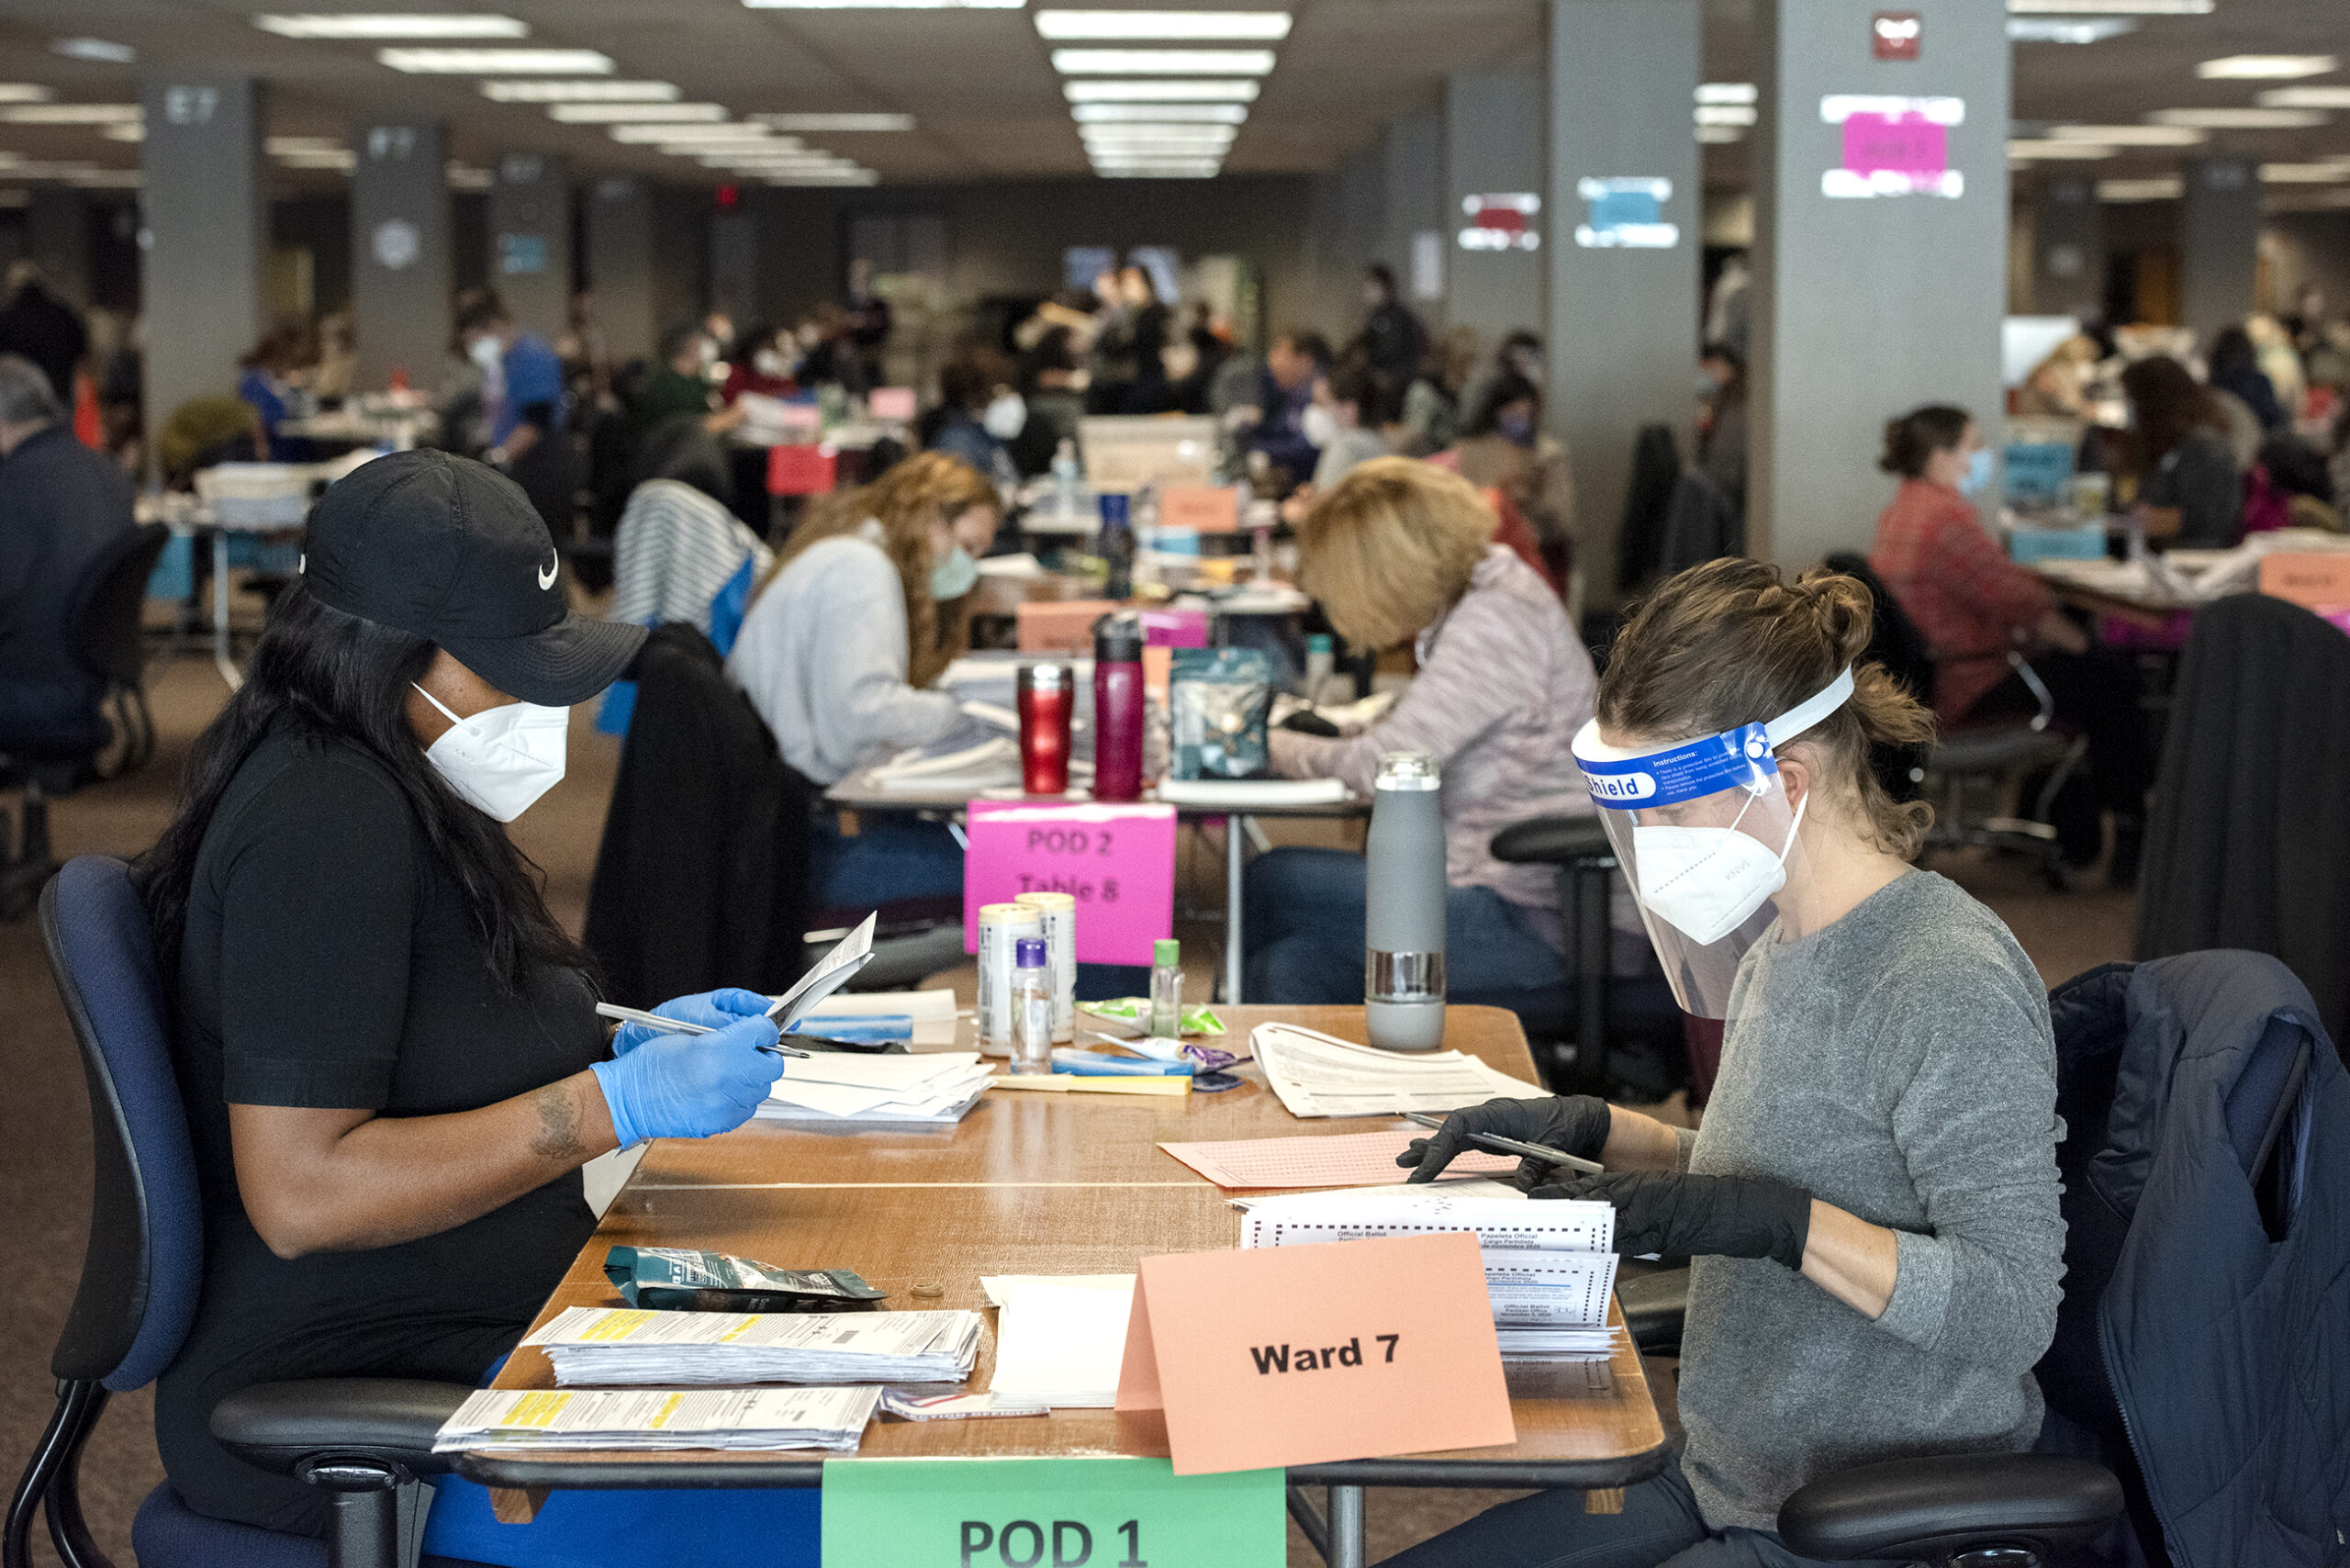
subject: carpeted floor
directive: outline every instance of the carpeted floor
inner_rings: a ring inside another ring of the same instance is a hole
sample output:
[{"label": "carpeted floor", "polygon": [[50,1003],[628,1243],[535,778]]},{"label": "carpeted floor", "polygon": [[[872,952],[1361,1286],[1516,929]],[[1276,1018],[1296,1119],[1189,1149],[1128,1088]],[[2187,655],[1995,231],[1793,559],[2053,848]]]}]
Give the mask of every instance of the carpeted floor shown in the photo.
[{"label": "carpeted floor", "polygon": [[[71,1302],[87,1232],[90,1172],[86,1103],[70,1035],[51,985],[34,922],[0,926],[0,1189],[13,1200],[19,1226],[8,1275],[13,1307],[0,1349],[0,1459],[11,1484],[46,1422],[55,1395],[47,1362]],[[148,846],[168,816],[178,772],[193,738],[227,696],[210,660],[191,654],[157,666],[150,688],[162,738],[157,760],[140,775],[94,787],[53,807],[53,830],[61,857],[89,852],[129,857]],[[2003,914],[2050,981],[2128,954],[2132,905],[2127,897],[2100,891],[2051,894],[2020,867],[1945,867]],[[616,743],[592,733],[584,709],[576,716],[566,780],[515,825],[518,840],[546,871],[556,913],[577,928],[619,750]],[[145,1392],[117,1399],[89,1445],[83,1467],[84,1505],[100,1545],[124,1568],[130,1564],[129,1521],[139,1502],[162,1476],[151,1436],[151,1399]],[[1372,1562],[1514,1493],[1396,1492],[1373,1495],[1369,1510]],[[1184,902],[1213,909],[1221,900],[1214,857],[1188,846]],[[1197,984],[1208,978],[1208,944],[1186,942]],[[1292,1526],[1290,1562],[1303,1566],[1317,1561]],[[287,998],[288,1005],[331,1007],[331,998]],[[35,1562],[55,1563],[45,1538],[36,1542]],[[968,992],[968,970],[953,978]]]}]

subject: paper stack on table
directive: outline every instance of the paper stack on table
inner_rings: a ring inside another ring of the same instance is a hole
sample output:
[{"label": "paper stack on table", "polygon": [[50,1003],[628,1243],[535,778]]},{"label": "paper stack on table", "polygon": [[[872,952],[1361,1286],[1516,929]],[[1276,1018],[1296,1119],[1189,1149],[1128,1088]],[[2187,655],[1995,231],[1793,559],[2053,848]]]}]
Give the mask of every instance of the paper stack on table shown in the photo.
[{"label": "paper stack on table", "polygon": [[966,1377],[971,1369],[981,1328],[979,1314],[966,1310],[825,1314],[748,1314],[571,1307],[521,1341],[545,1350],[560,1385],[812,1383],[951,1381]]},{"label": "paper stack on table", "polygon": [[433,1452],[475,1450],[506,1452],[583,1449],[637,1451],[684,1450],[767,1450],[808,1448],[853,1452],[882,1392],[868,1386],[802,1389],[635,1390],[627,1392],[483,1390],[472,1394],[435,1436]]},{"label": "paper stack on table", "polygon": [[1265,1023],[1251,1031],[1251,1048],[1269,1082],[1291,1114],[1299,1117],[1394,1115],[1409,1112],[1448,1112],[1497,1097],[1543,1098],[1540,1087],[1508,1076],[1459,1051],[1404,1054],[1375,1049],[1294,1025]]},{"label": "paper stack on table", "polygon": [[1618,1260],[1613,1249],[1614,1208],[1606,1203],[1568,1200],[1528,1202],[1522,1196],[1487,1197],[1425,1185],[1276,1196],[1251,1202],[1243,1223],[1242,1248],[1288,1246],[1472,1229],[1478,1235],[1502,1354],[1512,1360],[1565,1359],[1609,1352],[1617,1337],[1606,1319]]},{"label": "paper stack on table", "polygon": [[764,1120],[803,1123],[949,1126],[960,1120],[989,1085],[992,1075],[976,1052],[934,1052],[902,1055],[869,1055],[844,1052],[819,1052],[805,1060],[791,1058],[755,1115]]},{"label": "paper stack on table", "polygon": [[1000,1308],[991,1394],[1053,1406],[1108,1408],[1114,1403],[1136,1276],[998,1276],[981,1282],[991,1302]]},{"label": "paper stack on table", "polygon": [[994,734],[973,745],[934,756],[917,750],[906,752],[872,769],[868,777],[875,787],[884,791],[949,793],[1018,782],[1021,777],[1019,750],[1016,739]]},{"label": "paper stack on table", "polygon": [[[1193,1142],[1161,1142],[1158,1148],[1223,1188],[1238,1190],[1266,1188],[1350,1188],[1404,1183],[1411,1172],[1394,1162],[1414,1138],[1427,1137],[1425,1129],[1404,1128],[1363,1134]],[[1517,1168],[1517,1158],[1472,1150],[1454,1158],[1443,1179],[1508,1175]]]},{"label": "paper stack on table", "polygon": [[820,1035],[836,1032],[828,1025],[830,1020],[905,1016],[912,1021],[912,1046],[915,1048],[952,1047],[957,1034],[957,1008],[954,991],[945,988],[917,991],[843,992],[828,997],[802,1014],[799,1022],[802,1032]]}]

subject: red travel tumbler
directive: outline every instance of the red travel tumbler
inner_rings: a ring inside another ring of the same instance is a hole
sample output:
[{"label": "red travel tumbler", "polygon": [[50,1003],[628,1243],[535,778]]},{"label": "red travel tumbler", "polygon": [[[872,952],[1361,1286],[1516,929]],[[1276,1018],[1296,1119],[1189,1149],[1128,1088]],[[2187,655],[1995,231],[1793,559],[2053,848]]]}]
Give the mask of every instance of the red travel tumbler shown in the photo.
[{"label": "red travel tumbler", "polygon": [[1018,673],[1017,698],[1024,791],[1032,795],[1059,795],[1069,790],[1069,781],[1073,692],[1068,666],[1054,663],[1023,666]]}]

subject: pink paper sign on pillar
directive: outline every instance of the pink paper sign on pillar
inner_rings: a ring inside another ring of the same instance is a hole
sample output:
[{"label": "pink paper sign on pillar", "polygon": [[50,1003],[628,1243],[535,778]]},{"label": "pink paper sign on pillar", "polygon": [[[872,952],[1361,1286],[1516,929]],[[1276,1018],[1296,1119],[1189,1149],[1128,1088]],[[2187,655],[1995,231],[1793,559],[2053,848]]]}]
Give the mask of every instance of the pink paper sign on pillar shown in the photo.
[{"label": "pink paper sign on pillar", "polygon": [[1148,965],[1154,941],[1171,936],[1176,826],[1174,807],[1162,804],[1033,804],[974,801],[968,810],[965,883],[965,951],[977,952],[978,909],[983,904],[1011,902],[1023,892],[1064,891],[1076,900],[1076,957],[1082,963]]},{"label": "pink paper sign on pillar", "polygon": [[1842,160],[1845,173],[1866,177],[1884,174],[1920,190],[1941,181],[1948,168],[1948,128],[1915,111],[1895,114],[1856,111],[1849,115],[1842,123]]}]

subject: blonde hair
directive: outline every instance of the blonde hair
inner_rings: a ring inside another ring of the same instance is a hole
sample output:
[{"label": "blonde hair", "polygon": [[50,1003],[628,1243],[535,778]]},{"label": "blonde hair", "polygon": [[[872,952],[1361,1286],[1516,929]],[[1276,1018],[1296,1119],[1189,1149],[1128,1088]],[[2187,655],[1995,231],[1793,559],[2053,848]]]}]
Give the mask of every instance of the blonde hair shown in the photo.
[{"label": "blonde hair", "polygon": [[1774,718],[1822,690],[1846,667],[1853,669],[1854,693],[1839,710],[1794,742],[1817,747],[1829,761],[1823,778],[1855,792],[1859,822],[1880,847],[1905,859],[1915,857],[1933,819],[1930,805],[1894,801],[1871,765],[1872,748],[1921,746],[1934,738],[1933,717],[1877,664],[1863,662],[1871,638],[1874,605],[1867,587],[1855,578],[1816,567],[1788,585],[1775,565],[1726,556],[1685,570],[1655,588],[1617,634],[1597,691],[1595,716],[1609,730],[1666,742],[1687,739]]},{"label": "blonde hair", "polygon": [[909,655],[909,684],[927,686],[951,659],[941,633],[936,602],[930,593],[929,525],[952,521],[974,507],[1000,510],[1002,502],[993,485],[967,463],[940,452],[923,452],[905,457],[866,486],[818,498],[790,534],[757,590],[761,594],[794,559],[821,540],[856,533],[868,518],[878,521],[883,536],[879,545],[897,569],[904,595]]},{"label": "blonde hair", "polygon": [[1463,594],[1496,529],[1496,517],[1477,489],[1459,476],[1407,457],[1381,457],[1359,465],[1316,503],[1299,530],[1298,585],[1320,601],[1333,627],[1357,648],[1382,649],[1414,637],[1441,618]]}]

